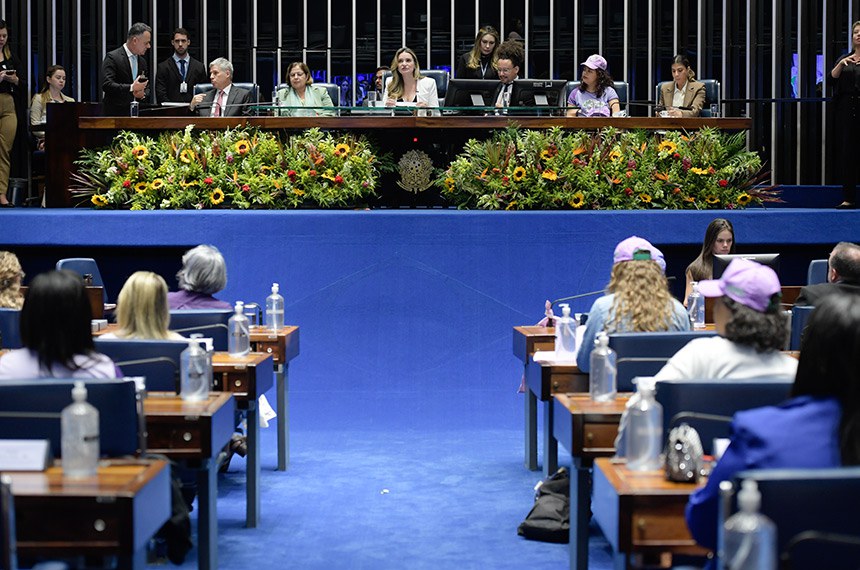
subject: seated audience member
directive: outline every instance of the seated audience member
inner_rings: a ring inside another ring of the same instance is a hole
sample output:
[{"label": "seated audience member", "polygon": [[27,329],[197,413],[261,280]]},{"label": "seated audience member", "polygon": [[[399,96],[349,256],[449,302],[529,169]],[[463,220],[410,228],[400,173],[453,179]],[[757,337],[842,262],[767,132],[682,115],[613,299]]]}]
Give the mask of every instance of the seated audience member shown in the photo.
[{"label": "seated audience member", "polygon": [[200,245],[186,252],[182,257],[183,267],[177,274],[180,290],[168,293],[169,309],[233,309],[229,303],[216,299],[213,295],[224,288],[227,282],[226,262],[218,249],[211,245]]},{"label": "seated audience member", "polygon": [[676,379],[745,379],[759,377],[781,377],[787,380],[793,379],[797,368],[797,359],[780,352],[785,345],[790,331],[786,317],[781,309],[781,287],[776,273],[770,268],[746,259],[733,259],[719,280],[707,280],[699,282],[699,291],[704,297],[716,297],[713,311],[716,330],[719,336],[694,339],[676,353],[656,375],[657,380]]},{"label": "seated audience member", "polygon": [[810,305],[815,306],[825,296],[837,292],[841,292],[854,295],[860,295],[860,245],[848,242],[840,242],[833,249],[828,260],[828,266],[827,283],[814,284],[802,287],[794,305]]},{"label": "seated audience member", "polygon": [[0,357],[0,379],[20,379],[46,377],[71,378],[114,378],[121,375],[111,359],[95,351],[91,329],[92,312],[83,281],[79,274],[66,270],[42,273],[33,279],[21,312],[21,336],[24,348],[13,350]]},{"label": "seated audience member", "polygon": [[[414,103],[416,107],[422,107],[439,108],[439,103],[436,82],[433,78],[421,76],[419,63],[415,52],[407,47],[402,47],[396,52],[391,64],[392,75],[384,85],[384,106],[393,108],[398,102],[405,103]],[[438,114],[438,111],[433,111],[432,114]]]},{"label": "seated audience member", "polygon": [[383,101],[384,87],[384,75],[386,71],[390,71],[388,66],[378,66],[375,72],[374,79],[374,91],[376,94],[376,101]]},{"label": "seated audience member", "polygon": [[672,61],[671,70],[673,81],[662,84],[660,102],[670,117],[698,117],[706,102],[706,89],[703,83],[695,81],[695,72],[691,69],[688,57],[681,55],[676,55]]},{"label": "seated audience member", "polygon": [[614,88],[614,81],[607,71],[608,64],[605,58],[598,54],[592,54],[582,64],[582,74],[579,87],[570,93],[567,103],[570,108],[567,112],[567,116],[574,117],[610,117],[621,110],[618,95]]},{"label": "seated audience member", "polygon": [[209,117],[221,117],[245,115],[251,113],[251,106],[254,102],[250,91],[234,84],[233,79],[234,69],[232,63],[227,59],[220,57],[212,61],[209,66],[209,77],[213,88],[207,92],[198,94],[192,97],[189,106],[190,111],[197,111],[200,116]]},{"label": "seated audience member", "polygon": [[707,227],[701,251],[697,258],[688,266],[685,273],[686,281],[684,299],[685,307],[692,288],[692,282],[713,279],[713,263],[714,255],[734,254],[736,243],[732,224],[726,219],[718,218],[711,221]]},{"label": "seated audience member", "polygon": [[116,332],[102,335],[102,339],[137,339],[188,340],[178,333],[168,330],[170,317],[167,300],[168,291],[166,283],[162,277],[154,273],[146,271],[138,271],[131,275],[119,293],[116,312],[119,328]]},{"label": "seated audience member", "polygon": [[66,73],[63,67],[58,65],[52,65],[45,72],[45,83],[40,92],[32,97],[30,112],[30,122],[32,130],[38,135],[37,149],[44,150],[44,126],[46,122],[47,107],[48,103],[55,102],[55,103],[74,102],[74,99],[62,93],[66,80]]},{"label": "seated audience member", "polygon": [[606,295],[596,300],[589,311],[583,338],[577,354],[577,365],[581,371],[588,372],[590,367],[590,356],[597,334],[602,330],[609,334],[617,332],[645,332],[679,330],[683,331],[691,329],[689,317],[682,304],[671,296],[664,273],[665,263],[662,253],[646,240],[633,236],[619,243],[614,252],[614,262]]},{"label": "seated audience member", "polygon": [[309,67],[303,62],[294,62],[288,65],[287,71],[290,87],[277,90],[276,102],[285,108],[276,110],[278,114],[284,116],[335,116],[334,104],[326,88],[312,86],[313,80]]},{"label": "seated audience member", "polygon": [[803,340],[798,368],[790,399],[779,405],[738,412],[733,418],[731,442],[713,469],[705,486],[692,494],[686,508],[687,523],[693,536],[699,544],[714,550],[717,542],[719,483],[730,480],[740,471],[751,469],[786,468],[825,468],[860,464],[860,360],[856,357],[860,349],[860,305],[854,296],[836,293],[823,299],[809,319],[808,333]]},{"label": "seated audience member", "polygon": [[23,304],[23,298],[20,293],[21,282],[24,276],[21,266],[17,257],[12,252],[0,251],[0,308],[20,309]]},{"label": "seated audience member", "polygon": [[498,78],[497,67],[497,53],[500,43],[500,33],[492,26],[488,25],[480,28],[476,36],[473,48],[468,52],[464,53],[458,60],[455,76],[457,78],[465,78],[493,80]]}]

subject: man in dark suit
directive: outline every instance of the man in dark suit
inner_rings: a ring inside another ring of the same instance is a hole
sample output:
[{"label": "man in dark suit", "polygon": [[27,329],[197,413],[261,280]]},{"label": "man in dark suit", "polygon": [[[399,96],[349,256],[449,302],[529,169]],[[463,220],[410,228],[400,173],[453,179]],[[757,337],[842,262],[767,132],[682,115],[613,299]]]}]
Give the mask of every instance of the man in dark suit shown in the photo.
[{"label": "man in dark suit", "polygon": [[518,74],[524,57],[524,51],[521,43],[513,40],[509,40],[502,43],[499,47],[497,53],[498,58],[497,63],[497,69],[500,82],[494,92],[492,101],[489,103],[497,108],[506,108],[512,105],[516,105],[516,102],[510,100],[511,93],[514,81],[518,78]]},{"label": "man in dark suit", "polygon": [[210,80],[214,88],[206,93],[201,93],[192,97],[189,107],[191,111],[196,111],[202,116],[208,117],[237,116],[249,113],[251,106],[254,102],[250,91],[232,84],[233,72],[233,67],[230,61],[224,58],[218,58],[209,63]]},{"label": "man in dark suit", "polygon": [[834,248],[829,257],[828,264],[828,282],[824,283],[809,285],[801,288],[800,293],[794,305],[809,305],[814,306],[818,304],[822,298],[835,292],[841,292],[856,295],[860,301],[860,246],[847,242],[840,242]]},{"label": "man in dark suit", "polygon": [[174,49],[174,54],[160,63],[157,68],[155,94],[157,103],[173,102],[190,103],[193,95],[194,86],[208,81],[206,69],[203,63],[191,57],[187,50],[191,43],[188,32],[183,28],[177,28],[173,34],[172,44]]},{"label": "man in dark suit", "polygon": [[140,101],[145,100],[148,83],[148,65],[143,56],[150,47],[152,30],[150,26],[142,23],[134,23],[128,31],[126,43],[106,55],[102,67],[103,114],[107,116],[128,116],[130,103],[135,100]]}]

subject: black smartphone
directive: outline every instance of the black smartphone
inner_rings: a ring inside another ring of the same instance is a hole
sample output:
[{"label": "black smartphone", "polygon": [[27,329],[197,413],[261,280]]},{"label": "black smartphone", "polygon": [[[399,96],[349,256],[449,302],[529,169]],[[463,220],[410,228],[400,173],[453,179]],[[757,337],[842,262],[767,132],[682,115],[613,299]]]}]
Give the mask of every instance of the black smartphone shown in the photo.
[{"label": "black smartphone", "polygon": [[6,75],[7,74],[14,75],[16,74],[16,70],[12,69],[8,69],[10,70],[5,70]]}]

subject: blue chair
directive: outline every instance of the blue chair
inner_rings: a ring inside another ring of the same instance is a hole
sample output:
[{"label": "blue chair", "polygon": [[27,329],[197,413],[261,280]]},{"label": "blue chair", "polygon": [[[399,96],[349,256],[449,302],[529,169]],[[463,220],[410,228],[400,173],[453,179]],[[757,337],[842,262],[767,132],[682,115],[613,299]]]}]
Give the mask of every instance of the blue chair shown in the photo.
[{"label": "blue chair", "polygon": [[22,342],[20,330],[20,309],[0,308],[0,349],[13,349],[22,347]]},{"label": "blue chair", "polygon": [[[312,85],[325,88],[331,99],[334,106],[341,106],[341,91],[340,86],[334,83],[317,82],[315,81]],[[278,90],[290,88],[290,83],[282,83],[277,86]]]},{"label": "blue chair", "polygon": [[[624,81],[614,81],[613,86],[619,98],[619,103],[621,110],[629,115],[629,84]],[[568,81],[565,89],[564,100],[566,106],[570,94],[575,89],[579,88],[581,81]]]},{"label": "blue chair", "polygon": [[789,350],[800,350],[801,343],[804,331],[809,317],[814,309],[814,306],[793,306],[791,312],[791,330]]},{"label": "blue chair", "polygon": [[98,339],[94,340],[96,350],[110,357],[116,365],[120,367],[124,376],[129,377],[141,376],[145,378],[145,383],[147,391],[173,391],[178,393],[179,383],[180,355],[188,346],[188,342],[167,340]]},{"label": "blue chair", "polygon": [[[447,92],[447,88],[449,77],[448,71],[443,69],[422,69],[419,73],[423,76],[432,78],[436,81],[437,91],[437,95],[441,106],[442,104]],[[391,71],[385,71],[383,74],[383,87],[386,81],[391,77],[392,73]]]},{"label": "blue chair", "polygon": [[[723,492],[721,521],[737,511],[735,488],[740,488],[740,481],[747,479],[755,480],[761,495],[761,512],[775,523],[777,528],[777,547],[785,562],[791,560],[785,567],[795,569],[857,569],[860,553],[857,544],[860,540],[860,517],[856,516],[860,508],[860,466],[825,469],[782,469],[752,470],[738,473],[732,490]],[[825,539],[833,535],[854,540],[834,541]],[[807,540],[816,537],[823,540]]]},{"label": "blue chair", "polygon": [[690,341],[697,338],[716,336],[715,332],[685,332],[652,332],[618,333],[609,335],[609,345],[617,352],[617,385],[618,391],[634,391],[632,380],[638,376],[654,376],[673,355]]},{"label": "blue chair", "polygon": [[214,350],[219,351],[226,351],[228,347],[228,335],[227,322],[234,312],[234,310],[190,309],[170,310],[170,330],[174,331],[186,336],[197,333],[213,338]]},{"label": "blue chair", "polygon": [[92,276],[92,285],[103,287],[103,303],[108,304],[108,293],[95,260],[91,258],[67,258],[58,260],[55,268],[58,270],[71,270],[83,276],[88,274]]},{"label": "blue chair", "polygon": [[[50,439],[52,452],[55,457],[61,456],[61,439],[60,412],[72,402],[71,391],[75,382],[71,379],[28,379],[0,382],[0,439]],[[86,379],[87,401],[99,410],[100,449],[102,457],[119,457],[131,455],[139,455],[145,451],[144,420],[142,405],[135,382],[121,379]]]},{"label": "blue chair", "polygon": [[672,428],[683,422],[689,424],[699,432],[706,455],[712,453],[713,439],[728,437],[731,417],[739,411],[769,405],[775,405],[785,400],[789,395],[793,382],[782,379],[768,378],[758,378],[747,380],[665,380],[656,383],[656,399],[663,407],[663,422],[664,436]]},{"label": "blue chair", "polygon": [[[696,79],[705,85],[706,98],[705,103],[700,113],[700,117],[706,118],[713,117],[710,108],[710,104],[716,104],[721,107],[721,91],[719,81],[711,79]],[[671,83],[671,81],[665,81],[657,84],[655,91],[655,100],[658,105],[662,105],[661,94],[662,86],[667,83]]]},{"label": "blue chair", "polygon": [[817,259],[810,262],[807,275],[807,285],[811,285],[816,284],[828,282],[829,263],[829,259]]}]

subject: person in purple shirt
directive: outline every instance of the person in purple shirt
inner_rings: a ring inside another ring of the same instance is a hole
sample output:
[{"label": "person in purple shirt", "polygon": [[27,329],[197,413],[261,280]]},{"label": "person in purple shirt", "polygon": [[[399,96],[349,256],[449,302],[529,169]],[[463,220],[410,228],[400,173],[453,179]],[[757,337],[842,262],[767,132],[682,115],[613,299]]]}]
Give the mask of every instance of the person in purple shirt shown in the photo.
[{"label": "person in purple shirt", "polygon": [[183,267],[177,274],[180,290],[168,293],[169,309],[232,309],[231,304],[218,299],[212,295],[222,290],[226,286],[227,278],[226,264],[222,255],[216,247],[211,245],[200,245],[186,252],[182,257]]},{"label": "person in purple shirt", "polygon": [[716,549],[717,539],[719,484],[743,470],[770,468],[824,468],[860,464],[860,360],[856,357],[860,349],[860,305],[854,296],[838,293],[825,298],[809,318],[807,331],[802,342],[800,360],[790,399],[779,405],[738,412],[733,418],[731,442],[709,476],[707,484],[692,494],[686,508],[687,524],[695,540],[704,547]]},{"label": "person in purple shirt", "polygon": [[607,70],[607,60],[598,54],[592,54],[582,64],[582,73],[580,85],[570,93],[567,103],[569,108],[566,116],[573,117],[611,117],[620,111],[619,97],[614,88],[614,82]]}]

